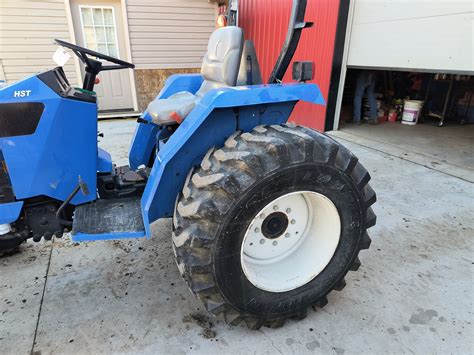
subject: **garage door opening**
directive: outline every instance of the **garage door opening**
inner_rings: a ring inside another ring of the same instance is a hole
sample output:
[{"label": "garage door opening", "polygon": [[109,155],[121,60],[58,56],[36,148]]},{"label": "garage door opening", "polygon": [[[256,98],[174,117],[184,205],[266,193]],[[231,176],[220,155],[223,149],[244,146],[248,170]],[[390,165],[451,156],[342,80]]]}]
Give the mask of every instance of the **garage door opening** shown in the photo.
[{"label": "garage door opening", "polygon": [[[402,150],[413,159],[421,159],[436,168],[442,164],[449,164],[453,169],[460,168],[462,177],[474,173],[474,97],[474,80],[472,76],[450,74],[358,69],[348,69],[343,93],[339,128],[342,134],[350,134],[372,146],[380,144],[397,150]],[[370,106],[371,90],[375,97]],[[361,85],[365,89],[360,100]]]}]

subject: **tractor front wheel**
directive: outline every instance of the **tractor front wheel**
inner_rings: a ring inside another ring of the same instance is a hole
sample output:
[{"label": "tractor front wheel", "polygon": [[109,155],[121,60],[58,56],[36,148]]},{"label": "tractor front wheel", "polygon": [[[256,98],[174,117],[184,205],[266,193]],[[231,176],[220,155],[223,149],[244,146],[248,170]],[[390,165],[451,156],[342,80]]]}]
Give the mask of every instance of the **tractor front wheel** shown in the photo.
[{"label": "tractor front wheel", "polygon": [[0,236],[0,256],[9,254],[17,250],[19,246],[27,240],[30,234],[28,228],[21,222],[16,222],[12,224],[13,230],[7,233]]},{"label": "tractor front wheel", "polygon": [[288,318],[301,319],[305,317],[308,306],[324,306],[327,302],[327,294],[333,290],[340,290],[345,286],[344,277],[349,270],[356,270],[360,264],[358,254],[361,249],[367,249],[371,243],[366,230],[375,224],[375,216],[370,206],[375,202],[375,194],[368,184],[370,177],[354,155],[341,145],[327,136],[304,127],[286,126],[259,126],[249,133],[237,132],[226,141],[223,148],[209,150],[199,168],[191,170],[182,192],[178,198],[173,221],[173,245],[179,270],[192,291],[204,304],[208,311],[216,315],[223,315],[227,323],[235,325],[244,320],[252,330],[263,326],[280,327]]}]

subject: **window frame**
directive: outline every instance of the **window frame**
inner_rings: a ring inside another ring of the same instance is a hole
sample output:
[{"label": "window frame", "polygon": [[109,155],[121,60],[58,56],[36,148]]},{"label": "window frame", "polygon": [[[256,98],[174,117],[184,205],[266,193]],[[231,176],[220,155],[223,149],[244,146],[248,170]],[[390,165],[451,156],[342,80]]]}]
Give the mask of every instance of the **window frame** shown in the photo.
[{"label": "window frame", "polygon": [[[96,27],[100,27],[104,28],[105,32],[105,36],[107,36],[106,32],[106,28],[112,25],[105,25],[105,18],[103,10],[107,9],[112,11],[113,26],[115,38],[116,42],[115,41],[116,51],[116,56],[110,55],[108,45],[107,37],[105,42],[101,42],[100,44],[105,44],[107,48],[107,53],[103,53],[98,50],[99,43],[96,41],[97,48],[95,50],[100,53],[108,55],[116,58],[121,59],[120,53],[118,32],[116,19],[115,14],[115,8],[112,6],[86,5],[79,5],[79,15],[81,23],[81,29],[84,46],[87,47],[87,44],[85,31],[85,27],[92,27],[94,32],[94,39],[97,40]],[[96,25],[94,22],[94,15],[92,11],[92,25],[84,25],[83,13],[83,9],[91,9],[91,10],[97,9],[101,9],[103,21],[103,25]],[[114,44],[113,42],[109,44]]]}]

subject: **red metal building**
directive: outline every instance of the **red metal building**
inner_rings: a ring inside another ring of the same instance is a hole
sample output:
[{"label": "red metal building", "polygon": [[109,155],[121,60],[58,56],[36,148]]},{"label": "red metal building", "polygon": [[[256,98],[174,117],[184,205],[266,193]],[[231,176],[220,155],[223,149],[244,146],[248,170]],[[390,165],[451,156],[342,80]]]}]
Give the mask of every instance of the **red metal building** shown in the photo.
[{"label": "red metal building", "polygon": [[[327,102],[326,106],[314,105],[302,102],[298,103],[291,117],[292,121],[323,131],[332,129],[332,123],[334,119],[334,109],[335,103],[328,99],[332,90],[332,85],[337,83],[334,90],[338,87],[340,70],[339,51],[342,60],[343,37],[341,42],[340,36],[344,37],[346,26],[348,1],[340,0],[308,0],[305,21],[314,23],[313,27],[303,30],[298,48],[292,61],[313,61],[315,74],[312,82],[318,84]],[[239,0],[239,26],[244,29],[246,39],[252,39],[255,45],[264,81],[266,82],[278,57],[286,35],[292,4],[292,0]],[[291,82],[291,64],[284,78],[284,82]],[[343,27],[340,31],[337,27]]]}]

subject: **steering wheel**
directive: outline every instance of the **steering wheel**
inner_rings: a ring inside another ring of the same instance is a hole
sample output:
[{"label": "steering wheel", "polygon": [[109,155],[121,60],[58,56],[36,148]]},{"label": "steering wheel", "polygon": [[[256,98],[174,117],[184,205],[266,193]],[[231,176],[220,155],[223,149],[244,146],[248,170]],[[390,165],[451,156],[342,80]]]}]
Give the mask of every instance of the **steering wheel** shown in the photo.
[{"label": "steering wheel", "polygon": [[[85,65],[85,74],[83,86],[84,90],[93,91],[96,77],[99,72],[109,70],[125,69],[129,68],[131,69],[136,68],[134,64],[94,51],[58,39],[54,39],[55,43],[63,47],[71,49],[74,53]],[[103,65],[101,61],[89,57],[94,57],[114,63],[116,65]]]},{"label": "steering wheel", "polygon": [[[96,72],[107,70],[124,69],[129,68],[131,69],[135,68],[135,65],[131,63],[94,51],[58,39],[54,39],[55,43],[63,47],[71,49],[87,67],[93,67],[96,69],[101,69]],[[97,66],[96,61],[88,57],[89,56],[95,57],[101,59],[117,64],[118,65],[100,65],[100,68],[95,68]]]}]

